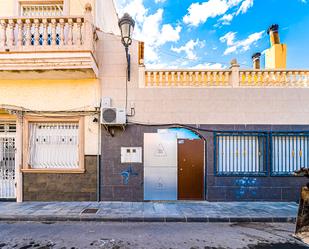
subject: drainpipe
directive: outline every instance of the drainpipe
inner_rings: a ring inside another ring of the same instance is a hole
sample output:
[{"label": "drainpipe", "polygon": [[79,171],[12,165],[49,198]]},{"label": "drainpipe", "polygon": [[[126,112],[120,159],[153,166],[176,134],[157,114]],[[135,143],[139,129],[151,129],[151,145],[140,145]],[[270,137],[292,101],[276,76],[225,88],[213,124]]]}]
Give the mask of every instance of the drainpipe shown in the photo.
[{"label": "drainpipe", "polygon": [[100,202],[101,200],[101,192],[100,188],[101,178],[101,162],[100,158],[101,150],[101,131],[100,116],[100,112],[98,115],[98,144],[97,161],[97,202]]}]

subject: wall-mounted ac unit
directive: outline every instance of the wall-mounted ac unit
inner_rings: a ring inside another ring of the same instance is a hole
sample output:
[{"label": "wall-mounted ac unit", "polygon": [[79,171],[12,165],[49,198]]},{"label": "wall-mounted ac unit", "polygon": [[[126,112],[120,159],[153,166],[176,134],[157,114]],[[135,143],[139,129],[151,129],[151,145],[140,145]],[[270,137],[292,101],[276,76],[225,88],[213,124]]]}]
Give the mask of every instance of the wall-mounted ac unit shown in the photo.
[{"label": "wall-mounted ac unit", "polygon": [[103,97],[101,101],[101,114],[100,116],[101,124],[108,125],[122,125],[126,124],[126,113],[125,108],[117,108],[112,106],[112,101],[111,97],[105,96],[107,97]]},{"label": "wall-mounted ac unit", "polygon": [[122,125],[126,124],[126,113],[124,108],[123,108],[104,107],[101,110],[101,124],[108,125]]}]

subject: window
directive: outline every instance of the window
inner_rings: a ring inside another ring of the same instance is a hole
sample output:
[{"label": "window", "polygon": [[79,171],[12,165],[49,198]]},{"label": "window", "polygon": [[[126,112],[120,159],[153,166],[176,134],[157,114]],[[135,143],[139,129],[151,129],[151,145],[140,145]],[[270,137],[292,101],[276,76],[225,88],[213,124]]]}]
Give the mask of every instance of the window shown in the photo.
[{"label": "window", "polygon": [[216,148],[215,150],[216,166],[216,170],[219,175],[244,174],[266,174],[266,153],[265,149],[266,145],[266,136],[262,134],[235,134],[219,134],[215,135]]},{"label": "window", "polygon": [[26,17],[44,17],[62,16],[64,13],[64,5],[62,1],[55,1],[55,3],[50,3],[48,4],[40,2],[34,4],[25,3],[21,3],[21,16]]},{"label": "window", "polygon": [[7,133],[13,133],[11,132],[15,133],[16,131],[16,124],[4,123],[0,123],[0,132]]},{"label": "window", "polygon": [[83,170],[83,138],[82,140],[83,132],[83,127],[82,122],[77,120],[75,121],[71,120],[63,121],[34,121],[28,120],[26,123],[26,136],[24,144],[26,151],[24,154],[26,155],[24,163],[26,170],[36,170],[40,171],[45,170]]},{"label": "window", "polygon": [[278,134],[272,136],[272,174],[277,175],[287,175],[291,174],[295,171],[303,167],[309,167],[309,135],[285,134]]}]

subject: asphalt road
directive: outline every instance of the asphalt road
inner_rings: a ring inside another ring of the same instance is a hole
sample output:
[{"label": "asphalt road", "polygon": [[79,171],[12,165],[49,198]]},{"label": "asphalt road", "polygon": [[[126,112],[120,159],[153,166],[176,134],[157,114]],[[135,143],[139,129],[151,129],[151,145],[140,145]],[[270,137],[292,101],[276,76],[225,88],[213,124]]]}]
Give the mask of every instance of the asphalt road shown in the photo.
[{"label": "asphalt road", "polygon": [[304,245],[297,243],[291,235],[294,230],[294,224],[286,224],[241,223],[237,224],[219,223],[97,223],[89,222],[85,223],[79,222],[63,222],[59,223],[0,223],[0,249],[14,248],[21,249],[41,249],[86,249],[88,248],[93,249],[98,248],[105,249],[109,248],[114,249],[138,249],[142,248],[149,249],[174,249],[178,248],[191,249],[302,249],[309,248]]}]

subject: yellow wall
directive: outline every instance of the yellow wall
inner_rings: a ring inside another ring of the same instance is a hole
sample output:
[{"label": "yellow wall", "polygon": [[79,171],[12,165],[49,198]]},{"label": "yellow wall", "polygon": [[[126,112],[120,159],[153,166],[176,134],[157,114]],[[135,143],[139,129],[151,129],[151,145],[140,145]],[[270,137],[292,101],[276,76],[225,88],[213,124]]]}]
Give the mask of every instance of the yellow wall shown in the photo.
[{"label": "yellow wall", "polygon": [[44,79],[40,80],[0,80],[0,104],[7,105],[13,105],[35,110],[67,110],[74,109],[83,110],[83,107],[88,107],[85,109],[91,109],[99,103],[100,95],[100,89],[98,80],[94,79],[72,80],[51,80]]},{"label": "yellow wall", "polygon": [[286,44],[275,44],[266,50],[265,57],[265,68],[268,69],[286,69],[287,48]]},{"label": "yellow wall", "polygon": [[12,121],[10,120],[14,121],[16,120],[16,116],[8,114],[8,113],[3,110],[0,109],[0,122],[3,121]]},{"label": "yellow wall", "polygon": [[[60,111],[73,110],[80,111],[95,110],[95,107],[99,105],[100,99],[100,90],[99,81],[95,79],[83,80],[50,80],[42,79],[40,80],[0,80],[0,105],[9,105],[21,107],[32,110],[45,111]],[[98,140],[98,123],[93,122],[95,115],[89,115],[85,117],[85,155],[96,155],[99,153]],[[2,111],[2,115],[0,111],[0,121],[8,120],[9,116]]]}]

